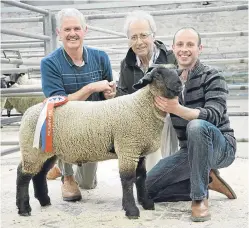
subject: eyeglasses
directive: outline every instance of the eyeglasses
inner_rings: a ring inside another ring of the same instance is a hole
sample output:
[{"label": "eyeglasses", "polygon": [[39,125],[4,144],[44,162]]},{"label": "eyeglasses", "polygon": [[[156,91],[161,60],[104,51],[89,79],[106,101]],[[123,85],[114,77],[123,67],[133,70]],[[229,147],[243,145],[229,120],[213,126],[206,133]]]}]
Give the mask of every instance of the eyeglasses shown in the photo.
[{"label": "eyeglasses", "polygon": [[142,33],[138,35],[134,35],[130,37],[129,36],[130,41],[135,42],[138,40],[138,36],[141,40],[144,40],[148,38],[152,33],[153,35],[153,32],[149,33]]}]

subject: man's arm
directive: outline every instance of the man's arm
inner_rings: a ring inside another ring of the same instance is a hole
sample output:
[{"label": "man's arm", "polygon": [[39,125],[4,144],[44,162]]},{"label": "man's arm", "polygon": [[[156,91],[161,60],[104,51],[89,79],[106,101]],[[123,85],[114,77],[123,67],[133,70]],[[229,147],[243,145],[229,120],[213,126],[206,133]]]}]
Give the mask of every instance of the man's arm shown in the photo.
[{"label": "man's arm", "polygon": [[74,93],[70,94],[66,94],[60,70],[59,71],[58,66],[56,66],[54,62],[49,59],[46,58],[41,61],[41,73],[42,85],[42,89],[46,97],[48,97],[56,95],[68,96],[69,101],[70,100],[86,100],[92,93],[105,91],[106,90],[111,90],[111,86],[110,86],[108,81],[107,80],[103,80],[98,82],[91,83],[83,87],[79,90]]},{"label": "man's arm", "polygon": [[68,95],[68,99],[71,100],[79,100],[83,101],[87,99],[90,95],[94,93],[106,91],[106,92],[111,93],[112,89],[112,83],[107,81],[108,80],[101,80],[103,81],[94,82],[87,85],[83,87],[79,90],[74,93]]},{"label": "man's arm", "polygon": [[59,71],[58,66],[56,66],[54,62],[47,58],[43,58],[41,62],[41,74],[42,90],[45,96],[48,97],[56,95],[68,96],[67,95],[65,91],[62,79],[61,74]]},{"label": "man's arm", "polygon": [[205,120],[217,126],[218,126],[225,111],[226,111],[227,107],[226,101],[228,92],[227,85],[223,76],[217,71],[214,71],[209,73],[205,82],[204,86],[205,100],[205,104],[203,108],[197,108],[193,109],[180,105],[178,101],[178,97],[173,99],[169,99],[162,97],[155,97],[155,104],[161,111],[172,113],[186,120],[201,119]]},{"label": "man's arm", "polygon": [[200,112],[198,119],[202,119],[207,121],[215,125],[216,126],[218,126],[221,121],[223,115],[227,110],[227,103],[228,89],[227,84],[224,77],[221,73],[216,70],[212,69],[214,70],[209,71],[205,81],[204,83],[205,99],[205,104],[203,108],[196,108],[201,111]]}]

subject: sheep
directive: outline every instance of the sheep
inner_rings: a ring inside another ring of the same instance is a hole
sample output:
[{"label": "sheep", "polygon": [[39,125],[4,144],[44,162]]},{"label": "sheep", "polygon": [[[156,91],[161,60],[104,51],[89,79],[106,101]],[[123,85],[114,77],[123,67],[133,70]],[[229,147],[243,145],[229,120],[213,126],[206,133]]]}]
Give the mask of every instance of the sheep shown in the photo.
[{"label": "sheep", "polygon": [[[44,101],[45,97],[43,94],[42,96],[20,97],[8,97],[5,103],[4,108],[8,110],[15,108],[18,113],[24,114],[27,109],[32,106],[36,104],[40,103]],[[25,89],[32,88],[38,88],[39,90],[40,86],[38,85],[19,85],[16,83],[10,88],[20,88]]]},{"label": "sheep", "polygon": [[22,216],[31,216],[31,208],[29,202],[29,183],[32,178],[34,188],[35,196],[42,206],[50,205],[50,200],[48,193],[46,174],[55,162],[57,157],[68,163],[79,164],[118,158],[119,164],[119,171],[123,192],[122,205],[126,215],[130,219],[137,219],[140,215],[139,209],[136,205],[133,194],[133,185],[135,181],[137,192],[137,199],[144,209],[150,210],[154,210],[154,203],[149,197],[145,185],[146,172],[145,163],[145,156],[150,153],[157,150],[160,146],[161,133],[164,125],[163,121],[166,114],[154,106],[154,96],[160,95],[165,97],[172,98],[179,95],[182,85],[177,70],[167,66],[158,66],[145,76],[133,87],[140,90],[132,94],[114,98],[109,100],[93,102],[87,101],[69,101],[65,104],[55,108],[54,113],[53,138],[53,151],[50,153],[45,153],[41,149],[33,148],[34,133],[39,115],[43,106],[42,104],[38,104],[28,109],[23,116],[21,123],[19,136],[20,142],[20,147],[22,160],[17,169],[17,175],[16,204],[18,209],[18,213]]},{"label": "sheep", "polygon": [[[6,78],[2,76],[1,79],[1,88],[8,88],[8,84],[5,79]],[[1,112],[2,110],[3,109],[6,102],[6,98],[1,97]]]},{"label": "sheep", "polygon": [[[30,107],[36,104],[42,102],[45,98],[43,94],[42,96],[30,97],[9,97],[1,100],[1,108],[3,108],[7,109],[8,116],[10,116],[10,113],[13,108],[15,108],[17,112],[21,113],[22,114]],[[4,83],[8,86],[5,88],[23,88],[21,89],[35,88],[39,89],[41,84],[41,80],[39,79],[30,79],[27,74],[10,74],[3,79],[3,83]]]},{"label": "sheep", "polygon": [[[2,75],[1,76],[1,89],[4,88],[10,88],[15,82],[12,80],[16,78],[12,77],[10,77],[12,76],[8,74],[4,74]],[[4,108],[7,100],[7,98],[3,97],[1,97],[1,111]]]},{"label": "sheep", "polygon": [[30,78],[28,74],[21,74],[16,80],[15,82],[20,85],[41,85],[41,81],[40,78]]}]

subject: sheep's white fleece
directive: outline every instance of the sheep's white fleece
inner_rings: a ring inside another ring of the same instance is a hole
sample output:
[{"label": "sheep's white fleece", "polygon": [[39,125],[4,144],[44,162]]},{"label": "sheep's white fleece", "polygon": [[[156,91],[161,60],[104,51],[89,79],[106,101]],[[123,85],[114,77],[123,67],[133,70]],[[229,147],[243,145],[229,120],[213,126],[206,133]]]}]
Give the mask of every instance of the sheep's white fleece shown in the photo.
[{"label": "sheep's white fleece", "polygon": [[[69,163],[93,162],[115,158],[119,157],[120,171],[128,169],[132,166],[136,167],[139,157],[155,151],[160,147],[161,134],[164,124],[163,119],[158,117],[163,113],[158,114],[155,110],[153,103],[153,96],[150,90],[150,85],[130,95],[128,100],[125,95],[109,100],[97,102],[77,101],[70,101],[64,105],[56,108],[54,112],[54,124],[53,153],[44,153],[40,150],[32,148],[36,123],[42,108],[42,104],[38,104],[28,109],[26,113],[24,114],[20,128],[20,146],[22,153],[23,168],[26,172],[34,174],[38,172],[45,161],[51,156],[56,155],[61,159]],[[109,152],[111,144],[114,143],[115,151],[117,155]]]}]

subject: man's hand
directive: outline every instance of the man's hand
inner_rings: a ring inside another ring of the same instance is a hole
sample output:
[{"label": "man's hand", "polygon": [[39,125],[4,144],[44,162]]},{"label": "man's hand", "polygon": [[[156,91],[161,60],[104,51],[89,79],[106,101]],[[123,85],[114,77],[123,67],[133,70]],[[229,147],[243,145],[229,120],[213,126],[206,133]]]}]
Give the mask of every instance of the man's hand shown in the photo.
[{"label": "man's hand", "polygon": [[91,86],[92,92],[104,92],[111,91],[113,90],[112,86],[113,88],[113,82],[109,82],[106,80],[103,80],[95,82],[89,84],[90,88]]},{"label": "man's hand", "polygon": [[103,92],[104,96],[106,99],[110,99],[114,97],[115,97],[116,93],[116,84],[113,80],[112,82],[109,82],[110,89],[106,90]]},{"label": "man's hand", "polygon": [[108,82],[107,80],[104,80],[100,81],[94,82],[82,87],[81,89],[76,92],[72,94],[69,94],[68,97],[69,100],[85,100],[92,94],[98,92],[103,92],[106,99],[109,99],[114,97],[116,93],[116,83],[114,82]]},{"label": "man's hand", "polygon": [[200,110],[196,109],[194,109],[182,106],[179,102],[178,97],[172,98],[174,99],[169,99],[164,97],[158,96],[159,97],[155,97],[155,106],[161,110],[161,111],[169,113],[172,113],[186,120],[190,120],[197,119],[200,113]]},{"label": "man's hand", "polygon": [[161,110],[162,111],[167,113],[171,113],[176,114],[177,111],[180,107],[179,100],[178,102],[178,97],[176,97],[172,99],[165,98],[165,97],[158,96],[156,97],[155,98],[155,106]]}]

